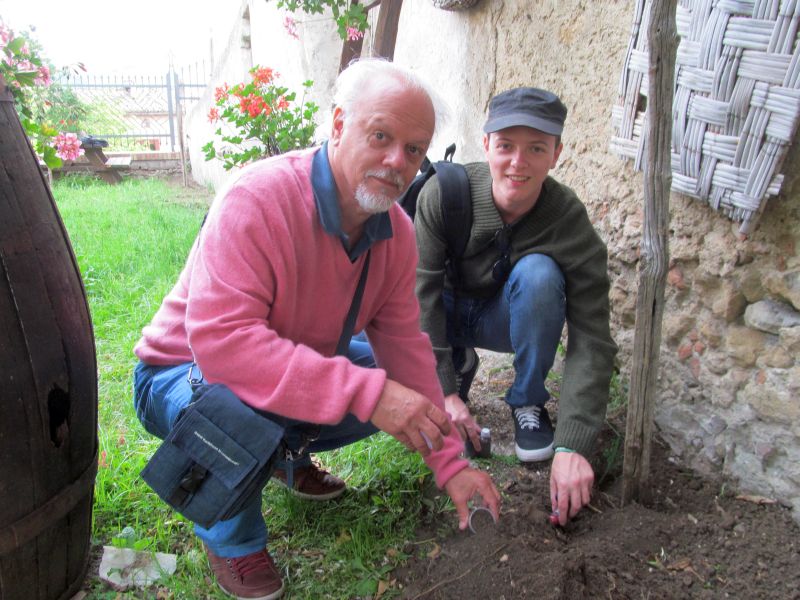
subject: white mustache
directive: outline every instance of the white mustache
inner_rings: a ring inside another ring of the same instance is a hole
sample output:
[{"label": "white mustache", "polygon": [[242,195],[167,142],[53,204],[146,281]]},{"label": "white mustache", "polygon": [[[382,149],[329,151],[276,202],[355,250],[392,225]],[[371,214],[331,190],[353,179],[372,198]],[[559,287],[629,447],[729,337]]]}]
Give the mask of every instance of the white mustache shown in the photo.
[{"label": "white mustache", "polygon": [[366,172],[366,177],[373,177],[390,181],[399,189],[403,189],[405,182],[401,175],[395,171],[390,169],[386,169],[382,170],[375,170]]}]

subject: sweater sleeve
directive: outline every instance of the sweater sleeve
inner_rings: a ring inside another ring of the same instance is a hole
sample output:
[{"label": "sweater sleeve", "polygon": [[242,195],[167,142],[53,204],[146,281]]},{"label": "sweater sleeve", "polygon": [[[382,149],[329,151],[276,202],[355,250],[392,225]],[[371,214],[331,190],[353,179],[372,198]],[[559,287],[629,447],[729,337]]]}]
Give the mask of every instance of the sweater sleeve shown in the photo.
[{"label": "sweater sleeve", "polygon": [[609,322],[609,281],[607,273],[607,254],[606,247],[593,228],[584,205],[574,198],[574,203],[566,214],[558,221],[554,237],[565,241],[562,258],[556,257],[564,273],[566,290],[567,350],[560,393],[555,445],[571,448],[585,456],[590,454],[605,417],[609,393],[609,384],[617,348],[611,337]]},{"label": "sweater sleeve", "polygon": [[[373,348],[378,366],[386,370],[388,377],[424,395],[437,407],[444,411],[443,394],[435,373],[436,363],[428,336],[420,330],[420,307],[414,292],[417,257],[414,247],[414,233],[408,219],[397,211],[393,223],[396,237],[394,247],[402,253],[404,249],[410,249],[412,255],[396,256],[390,263],[397,266],[391,274],[394,284],[384,303],[365,331]],[[437,483],[441,488],[454,475],[469,464],[459,457],[464,445],[453,426],[442,450],[430,454],[425,460],[435,475]]]},{"label": "sweater sleeve", "polygon": [[452,359],[452,350],[447,338],[446,314],[442,297],[445,281],[446,243],[443,232],[444,225],[442,221],[440,188],[435,175],[428,180],[418,196],[415,223],[417,246],[420,259],[416,271],[416,293],[421,309],[421,327],[430,337],[437,364],[437,374],[445,397],[457,392],[456,377]]}]

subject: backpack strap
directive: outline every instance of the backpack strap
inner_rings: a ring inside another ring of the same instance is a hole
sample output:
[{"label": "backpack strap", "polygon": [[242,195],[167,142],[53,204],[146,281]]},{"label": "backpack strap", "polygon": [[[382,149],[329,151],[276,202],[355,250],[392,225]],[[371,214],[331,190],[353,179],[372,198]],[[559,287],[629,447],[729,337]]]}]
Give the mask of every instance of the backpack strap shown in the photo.
[{"label": "backpack strap", "polygon": [[446,272],[454,288],[458,288],[461,282],[460,261],[465,251],[469,239],[472,222],[472,205],[469,181],[466,171],[463,165],[446,161],[439,161],[434,166],[437,175],[441,196],[441,207],[445,238],[447,245],[447,257]]}]

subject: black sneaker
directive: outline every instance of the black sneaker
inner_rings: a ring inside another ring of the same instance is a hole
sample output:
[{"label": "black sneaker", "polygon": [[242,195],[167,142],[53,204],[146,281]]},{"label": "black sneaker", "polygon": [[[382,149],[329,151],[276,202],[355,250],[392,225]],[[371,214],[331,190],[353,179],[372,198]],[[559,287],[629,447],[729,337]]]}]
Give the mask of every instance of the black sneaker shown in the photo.
[{"label": "black sneaker", "polygon": [[480,360],[478,355],[474,348],[453,348],[453,356],[454,366],[456,370],[456,382],[458,395],[466,404],[469,400],[469,390],[479,366]]},{"label": "black sneaker", "polygon": [[512,413],[515,426],[515,452],[521,462],[536,462],[548,460],[553,456],[554,452],[553,448],[554,432],[547,410],[542,406],[529,406],[512,409]]}]

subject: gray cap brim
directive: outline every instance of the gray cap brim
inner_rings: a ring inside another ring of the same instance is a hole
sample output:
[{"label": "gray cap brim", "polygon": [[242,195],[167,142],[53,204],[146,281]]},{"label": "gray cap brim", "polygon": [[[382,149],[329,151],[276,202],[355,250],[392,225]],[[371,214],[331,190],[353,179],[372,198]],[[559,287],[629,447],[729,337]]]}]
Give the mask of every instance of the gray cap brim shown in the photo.
[{"label": "gray cap brim", "polygon": [[564,125],[536,117],[526,113],[513,113],[515,114],[506,115],[493,119],[488,120],[484,126],[483,131],[488,134],[512,127],[519,126],[524,126],[539,130],[550,135],[561,136]]}]

